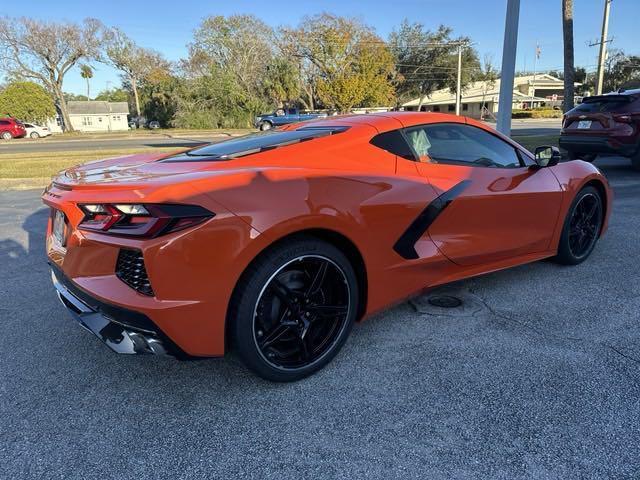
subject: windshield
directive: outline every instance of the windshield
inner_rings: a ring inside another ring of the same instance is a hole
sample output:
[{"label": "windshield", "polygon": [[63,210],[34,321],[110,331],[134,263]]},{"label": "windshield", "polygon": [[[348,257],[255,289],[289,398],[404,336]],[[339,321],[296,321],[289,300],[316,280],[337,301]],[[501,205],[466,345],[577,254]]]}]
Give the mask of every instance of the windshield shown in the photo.
[{"label": "windshield", "polygon": [[[260,152],[269,149],[280,147],[299,142],[327,136],[344,131],[347,127],[305,127],[295,130],[282,131],[276,130],[271,130],[245,135],[191,150],[185,153],[189,157],[206,157],[209,159],[214,159],[225,160]],[[168,160],[175,161],[179,159],[170,157]]]}]

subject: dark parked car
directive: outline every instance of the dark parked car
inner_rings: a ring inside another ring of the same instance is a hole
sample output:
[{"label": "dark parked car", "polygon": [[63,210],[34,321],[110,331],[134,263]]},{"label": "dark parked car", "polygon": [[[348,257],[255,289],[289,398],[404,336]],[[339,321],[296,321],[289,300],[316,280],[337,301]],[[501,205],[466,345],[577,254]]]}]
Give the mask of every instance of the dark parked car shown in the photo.
[{"label": "dark parked car", "polygon": [[279,109],[272,113],[257,116],[254,123],[255,127],[263,131],[275,127],[312,119],[328,117],[326,113],[300,113],[298,109],[293,108],[291,109]]},{"label": "dark parked car", "polygon": [[21,138],[27,136],[27,131],[22,123],[10,117],[0,118],[0,138],[5,140],[9,140],[13,138]]},{"label": "dark parked car", "polygon": [[581,158],[590,162],[599,154],[616,154],[630,158],[635,169],[640,170],[640,88],[597,96],[585,97],[583,103],[568,112],[564,118],[559,142],[560,146],[568,151],[570,159]]}]

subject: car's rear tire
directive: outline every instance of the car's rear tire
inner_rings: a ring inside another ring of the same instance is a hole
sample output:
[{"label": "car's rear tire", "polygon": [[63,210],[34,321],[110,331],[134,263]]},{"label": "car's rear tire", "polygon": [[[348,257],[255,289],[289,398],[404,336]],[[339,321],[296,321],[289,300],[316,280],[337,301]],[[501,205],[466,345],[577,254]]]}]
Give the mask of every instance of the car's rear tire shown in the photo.
[{"label": "car's rear tire", "polygon": [[11,133],[9,132],[3,132],[0,136],[3,140],[11,140],[13,137]]},{"label": "car's rear tire", "polygon": [[605,213],[603,200],[599,191],[594,186],[587,186],[576,195],[570,207],[565,220],[559,243],[558,253],[554,260],[564,265],[576,265],[587,259],[591,254],[600,235]]},{"label": "car's rear tire", "polygon": [[284,241],[267,250],[252,263],[239,281],[230,304],[228,323],[232,348],[246,366],[262,378],[273,381],[284,382],[300,380],[319,370],[335,357],[349,335],[358,311],[358,283],[352,266],[345,255],[335,246],[311,236],[299,236]]},{"label": "car's rear tire", "polygon": [[40,135],[36,132],[32,132],[30,135],[30,136],[32,139],[36,139],[40,138]]},{"label": "car's rear tire", "polygon": [[272,124],[269,122],[262,122],[261,124],[260,122],[259,129],[261,131],[266,131],[271,129],[272,128]]}]

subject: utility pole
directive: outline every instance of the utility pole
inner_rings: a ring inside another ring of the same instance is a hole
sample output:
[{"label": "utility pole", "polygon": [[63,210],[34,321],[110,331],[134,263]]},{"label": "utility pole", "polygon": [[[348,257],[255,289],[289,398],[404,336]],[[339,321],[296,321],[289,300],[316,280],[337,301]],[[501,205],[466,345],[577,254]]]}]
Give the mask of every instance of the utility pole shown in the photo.
[{"label": "utility pole", "polygon": [[530,101],[530,108],[533,110],[534,101],[535,93],[536,71],[537,67],[537,61],[540,55],[541,51],[539,44],[536,41],[536,45],[534,59],[533,73],[532,84],[532,91]]},{"label": "utility pole", "polygon": [[598,74],[596,88],[596,95],[601,95],[602,93],[604,74],[604,65],[606,58],[606,43],[611,41],[607,39],[609,18],[611,2],[613,0],[605,0],[601,39],[599,43],[600,47],[598,65]]},{"label": "utility pole", "polygon": [[461,99],[462,95],[461,88],[462,64],[462,44],[458,44],[458,53],[457,76],[456,102],[455,112],[458,117],[461,113]]},{"label": "utility pole", "polygon": [[497,130],[506,135],[510,135],[513,95],[518,29],[520,5],[520,0],[508,0],[506,15],[503,48],[499,102],[499,107],[497,119]]}]

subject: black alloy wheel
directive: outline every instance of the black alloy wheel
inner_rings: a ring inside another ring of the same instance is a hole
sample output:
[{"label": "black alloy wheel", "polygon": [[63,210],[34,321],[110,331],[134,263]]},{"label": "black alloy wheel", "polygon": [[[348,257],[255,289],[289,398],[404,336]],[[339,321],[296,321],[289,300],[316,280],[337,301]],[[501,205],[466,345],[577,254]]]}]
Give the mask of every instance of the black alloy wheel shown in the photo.
[{"label": "black alloy wheel", "polygon": [[592,193],[588,193],[581,197],[575,208],[570,222],[569,237],[569,247],[572,253],[576,257],[582,257],[591,249],[597,238],[601,222],[601,202],[597,195]]},{"label": "black alloy wheel", "polygon": [[574,200],[567,217],[561,236],[557,259],[561,263],[574,265],[582,262],[591,254],[600,235],[604,217],[603,201],[599,192],[593,187],[589,186],[580,191]]},{"label": "black alloy wheel", "polygon": [[357,313],[358,286],[354,270],[345,255],[334,246],[316,238],[303,236],[285,241],[268,250],[251,265],[240,280],[232,301],[229,315],[230,333],[234,348],[245,365],[262,377],[274,381],[293,381],[306,377],[326,365],[338,352],[348,337]]},{"label": "black alloy wheel", "polygon": [[344,272],[329,258],[314,255],[299,257],[282,266],[272,277],[264,287],[258,299],[254,313],[254,338],[257,347],[264,360],[276,368],[289,369],[298,369],[312,364],[322,357],[336,342],[347,323],[350,305],[349,286]]}]

